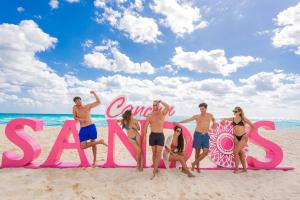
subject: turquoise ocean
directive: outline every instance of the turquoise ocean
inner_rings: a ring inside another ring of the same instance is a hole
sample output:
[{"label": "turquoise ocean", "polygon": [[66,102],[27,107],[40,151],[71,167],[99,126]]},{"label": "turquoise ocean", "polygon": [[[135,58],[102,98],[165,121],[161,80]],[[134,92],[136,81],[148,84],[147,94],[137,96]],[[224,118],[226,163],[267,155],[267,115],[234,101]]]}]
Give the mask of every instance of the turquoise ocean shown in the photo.
[{"label": "turquoise ocean", "polygon": [[[10,121],[13,119],[18,118],[32,118],[39,119],[44,121],[45,126],[62,126],[65,120],[69,119],[73,119],[73,118],[72,114],[31,114],[11,113],[0,113],[0,124],[4,124],[5,125]],[[264,119],[262,120],[267,120],[274,121],[276,129],[300,129],[300,120],[274,119]],[[100,115],[94,114],[96,115],[92,115],[92,118],[94,122],[95,122],[97,127],[107,127],[107,124],[105,115]],[[188,118],[185,116],[173,116],[169,118],[168,117],[168,121],[179,121]],[[194,127],[194,123],[190,123],[186,124],[187,128],[192,128]],[[263,119],[250,119],[254,122]]]}]

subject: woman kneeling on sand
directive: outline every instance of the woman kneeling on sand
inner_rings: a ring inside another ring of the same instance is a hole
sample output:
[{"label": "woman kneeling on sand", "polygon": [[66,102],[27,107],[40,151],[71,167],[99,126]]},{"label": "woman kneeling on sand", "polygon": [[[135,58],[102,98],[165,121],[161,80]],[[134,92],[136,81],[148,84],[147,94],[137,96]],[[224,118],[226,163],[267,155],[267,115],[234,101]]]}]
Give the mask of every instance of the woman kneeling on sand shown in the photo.
[{"label": "woman kneeling on sand", "polygon": [[228,118],[224,118],[221,122],[222,125],[226,121],[232,121],[234,137],[234,154],[235,166],[234,173],[238,173],[239,168],[239,161],[241,161],[243,168],[242,172],[247,172],[245,155],[244,150],[243,150],[246,145],[248,141],[248,135],[245,130],[245,125],[247,124],[249,125],[251,129],[249,133],[251,133],[255,128],[251,121],[246,118],[243,111],[241,107],[235,107],[233,111],[234,115],[234,117]]},{"label": "woman kneeling on sand", "polygon": [[127,132],[128,139],[131,144],[132,144],[136,151],[137,155],[136,159],[137,163],[137,167],[139,171],[143,171],[143,162],[144,162],[142,150],[141,145],[141,138],[139,133],[140,129],[140,127],[138,121],[133,117],[132,112],[131,110],[126,110],[122,116],[123,119],[122,120],[118,120],[118,122],[120,122],[122,126],[122,129],[125,129]]},{"label": "woman kneeling on sand", "polygon": [[163,153],[163,157],[166,167],[170,166],[169,165],[169,161],[178,161],[181,163],[182,167],[182,172],[187,174],[189,178],[190,177],[194,177],[194,176],[191,172],[187,166],[186,162],[186,158],[184,150],[185,144],[182,132],[182,128],[180,126],[176,126],[174,129],[174,134],[170,135],[167,139],[165,145],[164,151]]}]

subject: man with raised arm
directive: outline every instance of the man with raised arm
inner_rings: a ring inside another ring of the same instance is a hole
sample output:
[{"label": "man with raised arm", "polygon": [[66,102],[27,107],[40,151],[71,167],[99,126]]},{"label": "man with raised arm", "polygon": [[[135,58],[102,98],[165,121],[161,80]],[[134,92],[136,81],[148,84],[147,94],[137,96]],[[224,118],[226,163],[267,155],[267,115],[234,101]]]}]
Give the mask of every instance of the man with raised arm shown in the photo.
[{"label": "man with raised arm", "polygon": [[[160,162],[161,158],[161,154],[164,146],[164,142],[165,138],[164,136],[163,129],[165,117],[167,114],[169,110],[169,105],[166,103],[160,100],[157,100],[153,101],[153,106],[152,113],[147,116],[144,131],[144,143],[146,143],[147,131],[149,125],[150,123],[151,133],[149,137],[149,145],[151,146],[152,150],[152,159],[154,167],[153,172],[153,176],[150,178],[153,179],[158,172],[158,166]],[[163,111],[160,107],[160,104],[162,104],[164,108],[163,107]]]},{"label": "man with raised arm", "polygon": [[93,166],[97,165],[96,164],[96,159],[97,149],[96,145],[101,144],[107,146],[103,139],[96,141],[97,137],[97,132],[95,124],[92,122],[90,113],[92,108],[94,108],[100,105],[100,100],[96,93],[93,91],[89,92],[95,97],[96,101],[92,103],[84,105],[82,104],[81,99],[81,98],[77,96],[73,98],[73,100],[75,104],[73,107],[73,113],[74,119],[80,122],[80,130],[79,132],[80,146],[83,150],[84,149],[91,147],[92,147],[93,157]]},{"label": "man with raised arm", "polygon": [[[194,134],[193,147],[194,149],[195,147],[195,160],[192,164],[192,171],[194,170],[196,165],[197,165],[197,172],[200,172],[199,164],[201,160],[202,160],[208,155],[209,149],[209,141],[210,137],[208,133],[209,132],[211,121],[212,123],[212,129],[216,128],[217,124],[215,123],[215,119],[213,115],[212,114],[207,112],[207,104],[205,103],[201,103],[200,105],[199,103],[200,114],[192,116],[191,118],[184,120],[183,120],[178,123],[184,123],[194,121],[196,121],[196,126]],[[200,154],[201,150],[202,148],[202,153]]]}]

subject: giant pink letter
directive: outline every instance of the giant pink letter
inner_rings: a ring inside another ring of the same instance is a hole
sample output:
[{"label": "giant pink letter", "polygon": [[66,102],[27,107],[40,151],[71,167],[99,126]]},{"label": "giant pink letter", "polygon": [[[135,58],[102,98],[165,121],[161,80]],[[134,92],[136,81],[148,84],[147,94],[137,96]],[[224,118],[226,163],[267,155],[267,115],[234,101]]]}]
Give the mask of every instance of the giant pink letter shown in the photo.
[{"label": "giant pink letter", "polygon": [[270,169],[274,168],[281,163],[281,162],[283,158],[283,152],[281,148],[276,144],[262,137],[258,134],[258,129],[260,127],[264,128],[268,130],[275,130],[275,127],[274,122],[268,121],[259,121],[254,123],[254,125],[258,128],[254,132],[252,132],[250,136],[250,140],[254,143],[264,148],[266,153],[265,161],[260,161],[255,158],[251,156],[247,156],[247,161],[249,166],[259,169]]},{"label": "giant pink letter", "polygon": [[[59,168],[64,167],[68,168],[79,167],[86,167],[90,166],[90,163],[86,154],[85,151],[80,148],[80,143],[78,135],[78,128],[80,127],[76,127],[76,121],[74,120],[66,120],[57,138],[55,143],[52,148],[51,152],[49,154],[47,159],[42,165],[42,167],[48,167]],[[71,162],[73,163],[61,162],[60,160],[62,153],[64,149],[73,149],[77,150],[80,158],[81,163],[77,163]],[[71,133],[73,137],[75,142],[70,142],[68,139]]]},{"label": "giant pink letter", "polygon": [[6,127],[5,130],[5,134],[8,139],[15,144],[21,148],[24,153],[24,155],[18,155],[13,151],[7,151],[3,153],[2,158],[2,167],[22,167],[28,165],[41,154],[41,147],[36,140],[27,134],[24,130],[24,126],[26,125],[30,127],[35,131],[39,131],[43,130],[43,121],[34,119],[25,119],[21,118],[19,119],[15,119],[9,122]]},{"label": "giant pink letter", "polygon": [[127,165],[117,165],[114,160],[114,138],[115,134],[117,134],[122,142],[129,151],[131,155],[135,158],[136,154],[136,153],[132,145],[129,143],[128,138],[121,128],[117,123],[116,120],[109,119],[107,120],[108,126],[108,147],[107,160],[103,167],[113,167],[111,168],[120,167],[124,167]]}]

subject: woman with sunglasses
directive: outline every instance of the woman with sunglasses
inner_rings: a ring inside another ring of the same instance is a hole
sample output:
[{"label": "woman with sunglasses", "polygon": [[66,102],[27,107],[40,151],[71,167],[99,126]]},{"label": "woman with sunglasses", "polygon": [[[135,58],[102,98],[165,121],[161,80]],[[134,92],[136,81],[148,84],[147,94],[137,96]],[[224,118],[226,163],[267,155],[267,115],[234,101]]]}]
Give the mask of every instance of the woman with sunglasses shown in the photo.
[{"label": "woman with sunglasses", "polygon": [[243,111],[241,107],[235,107],[233,111],[234,115],[234,117],[229,118],[225,118],[221,120],[221,124],[224,124],[225,121],[231,121],[233,126],[234,142],[234,151],[233,149],[234,154],[235,166],[234,173],[238,173],[239,169],[239,161],[241,161],[243,168],[242,172],[247,172],[245,154],[243,150],[246,145],[248,141],[248,135],[245,130],[245,125],[248,124],[251,128],[249,133],[251,133],[255,128],[255,127],[250,120],[246,118]]},{"label": "woman with sunglasses", "polygon": [[182,128],[180,126],[176,126],[174,129],[174,134],[171,135],[167,138],[164,151],[163,153],[163,157],[165,164],[168,169],[169,165],[169,161],[178,161],[181,163],[182,167],[182,172],[186,174],[187,174],[188,177],[194,177],[194,175],[192,174],[187,166],[186,162],[187,160],[186,159],[184,149],[185,151],[185,144],[182,132]]},{"label": "woman with sunglasses", "polygon": [[127,132],[128,139],[131,144],[132,144],[136,151],[137,155],[136,159],[137,163],[137,167],[139,171],[142,171],[143,169],[143,155],[141,145],[141,138],[139,133],[140,129],[140,127],[137,120],[133,118],[132,111],[130,110],[126,110],[122,116],[123,119],[119,120],[116,120],[122,125],[122,129],[125,129]]}]

